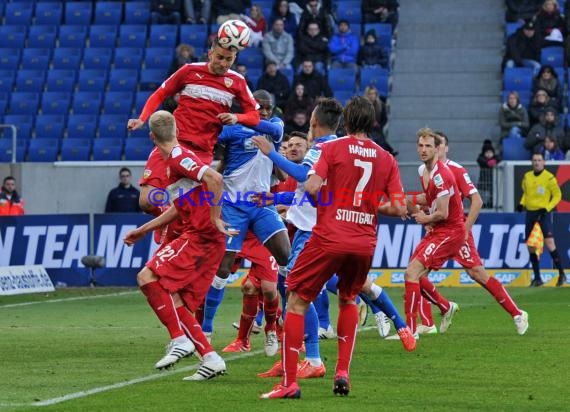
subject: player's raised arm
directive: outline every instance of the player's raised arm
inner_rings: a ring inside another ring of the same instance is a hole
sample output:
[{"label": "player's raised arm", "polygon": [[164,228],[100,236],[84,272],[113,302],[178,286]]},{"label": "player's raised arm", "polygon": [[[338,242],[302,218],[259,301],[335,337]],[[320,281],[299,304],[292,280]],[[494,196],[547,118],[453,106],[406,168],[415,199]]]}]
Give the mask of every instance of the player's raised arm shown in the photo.
[{"label": "player's raised arm", "polygon": [[211,200],[210,217],[212,222],[220,232],[228,236],[234,236],[240,233],[235,230],[228,230],[229,225],[221,219],[221,200],[223,188],[223,180],[222,175],[211,168],[207,168],[202,177],[202,181],[207,184],[209,190],[213,194],[213,198]]},{"label": "player's raised arm", "polygon": [[126,245],[131,246],[135,243],[141,239],[148,233],[156,229],[164,226],[178,218],[178,212],[175,207],[171,207],[164,213],[155,218],[148,222],[138,228],[131,231],[126,234],[123,240]]}]

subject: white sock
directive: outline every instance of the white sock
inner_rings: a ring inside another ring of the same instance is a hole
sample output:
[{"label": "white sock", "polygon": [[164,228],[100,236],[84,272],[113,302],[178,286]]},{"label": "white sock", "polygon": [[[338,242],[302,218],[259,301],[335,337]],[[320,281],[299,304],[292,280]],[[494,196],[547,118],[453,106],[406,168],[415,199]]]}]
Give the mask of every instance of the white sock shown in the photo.
[{"label": "white sock", "polygon": [[382,292],[382,288],[376,284],[374,282],[371,287],[371,292],[373,296],[373,299],[371,300],[376,300],[380,295]]},{"label": "white sock", "polygon": [[213,280],[211,285],[216,289],[220,290],[224,288],[227,282],[227,278],[223,278],[216,275]]},{"label": "white sock", "polygon": [[185,335],[183,335],[179,337],[173,339],[174,342],[179,343],[185,343],[190,339]]},{"label": "white sock", "polygon": [[317,367],[321,366],[322,362],[323,361],[319,358],[305,358],[312,366]]},{"label": "white sock", "polygon": [[203,362],[216,361],[222,358],[214,351],[208,353],[203,356]]},{"label": "white sock", "polygon": [[278,274],[286,278],[289,272],[289,269],[288,271],[287,266],[279,266],[278,269]]}]

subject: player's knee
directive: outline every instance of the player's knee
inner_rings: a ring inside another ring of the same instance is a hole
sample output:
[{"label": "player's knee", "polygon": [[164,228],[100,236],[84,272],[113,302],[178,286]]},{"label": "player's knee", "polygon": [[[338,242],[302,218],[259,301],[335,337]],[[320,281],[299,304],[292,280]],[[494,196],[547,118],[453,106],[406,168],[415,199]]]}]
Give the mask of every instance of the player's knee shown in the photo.
[{"label": "player's knee", "polygon": [[137,282],[138,286],[142,286],[155,280],[153,277],[153,273],[148,268],[144,267],[137,275]]},{"label": "player's knee", "polygon": [[241,288],[242,294],[247,295],[256,295],[260,292],[257,289],[251,282],[247,281],[241,286]]},{"label": "player's knee", "polygon": [[466,271],[472,279],[478,283],[482,285],[485,285],[489,279],[489,275],[488,274],[482,266],[481,266],[470,269]]}]

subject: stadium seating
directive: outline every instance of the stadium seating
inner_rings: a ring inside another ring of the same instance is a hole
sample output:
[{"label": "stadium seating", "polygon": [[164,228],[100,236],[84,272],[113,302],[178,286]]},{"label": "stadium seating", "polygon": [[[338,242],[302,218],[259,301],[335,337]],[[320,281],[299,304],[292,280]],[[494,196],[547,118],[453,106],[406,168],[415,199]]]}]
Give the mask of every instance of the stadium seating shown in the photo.
[{"label": "stadium seating", "polygon": [[48,71],[46,82],[46,90],[50,92],[54,92],[58,91],[63,92],[73,92],[77,75],[76,74],[76,70],[55,69]]},{"label": "stadium seating", "polygon": [[148,137],[148,130],[146,138],[138,138],[130,137],[126,139],[125,144],[125,148],[124,152],[125,160],[146,160],[149,154],[153,147],[153,143]]},{"label": "stadium seating", "polygon": [[41,112],[44,114],[52,114],[67,115],[70,107],[72,94],[68,91],[47,91],[43,93],[41,103]]},{"label": "stadium seating", "polygon": [[125,24],[120,26],[119,33],[119,41],[118,45],[121,47],[141,47],[142,44],[145,44],[147,36],[147,25],[135,25]]},{"label": "stadium seating", "polygon": [[157,89],[167,77],[168,73],[167,69],[143,69],[140,74],[139,85],[139,90],[148,90],[153,91]]},{"label": "stadium seating", "polygon": [[52,65],[53,69],[66,69],[79,70],[83,53],[83,48],[65,47],[60,47],[55,49],[53,54]]},{"label": "stadium seating", "polygon": [[51,60],[51,56],[52,50],[44,48],[25,48],[23,51],[21,61],[21,69],[27,69],[40,70],[44,71],[49,68],[49,64]]},{"label": "stadium seating", "polygon": [[238,63],[246,65],[247,68],[264,68],[264,57],[260,48],[255,48],[251,47],[245,49],[239,53],[237,59]]},{"label": "stadium seating", "polygon": [[105,86],[107,81],[107,75],[108,71],[105,69],[85,69],[79,71],[77,86],[79,91],[87,91],[100,92],[105,90]]},{"label": "stadium seating", "polygon": [[52,25],[59,26],[61,22],[62,18],[63,9],[62,2],[37,2],[35,9],[35,25]]},{"label": "stadium seating", "polygon": [[[348,21],[351,25],[356,24],[360,24],[362,20],[361,1],[350,1],[344,1],[340,4],[336,11],[336,15],[337,21],[344,20]],[[353,33],[360,34],[353,31]]]},{"label": "stadium seating", "polygon": [[506,68],[504,72],[503,79],[504,85],[503,89],[511,91],[527,91],[531,90],[533,78],[533,73],[532,69],[528,68]]},{"label": "stadium seating", "polygon": [[384,98],[388,96],[389,90],[389,72],[384,69],[376,67],[365,67],[361,69],[360,90],[364,91],[367,86],[373,86],[377,88],[380,96]]},{"label": "stadium seating", "polygon": [[503,160],[529,160],[531,157],[531,152],[524,147],[524,143],[525,139],[518,137],[510,137],[503,139],[502,144],[503,151],[502,154]]},{"label": "stadium seating", "polygon": [[133,104],[133,93],[129,91],[109,91],[104,95],[103,109],[105,114],[115,114],[128,115],[131,113]]},{"label": "stadium seating", "polygon": [[148,24],[150,19],[150,2],[128,1],[130,2],[125,2],[124,19],[124,24]]},{"label": "stadium seating", "polygon": [[71,1],[65,3],[65,24],[79,25],[83,26],[87,26],[91,24],[93,11],[91,2],[81,2],[79,1],[75,2]]},{"label": "stadium seating", "polygon": [[29,144],[28,155],[28,162],[53,162],[57,160],[57,156],[59,151],[59,143],[58,139],[32,139]]},{"label": "stadium seating", "polygon": [[116,69],[111,71],[109,78],[109,91],[135,91],[137,87],[137,83],[139,75],[139,71],[135,69]]},{"label": "stadium seating", "polygon": [[195,47],[204,47],[207,43],[207,25],[203,24],[193,24],[191,25],[182,25],[180,28],[180,43],[186,43],[191,45]]},{"label": "stadium seating", "polygon": [[113,57],[113,49],[106,47],[98,47],[94,48],[85,48],[83,56],[83,69],[96,69],[103,70],[107,71],[111,66],[111,62]]},{"label": "stadium seating", "polygon": [[91,139],[66,139],[62,141],[61,150],[61,161],[88,161],[90,157],[91,149]]},{"label": "stadium seating", "polygon": [[546,47],[541,49],[541,61],[540,61],[542,65],[549,65],[555,67],[559,67],[564,65],[564,47]]},{"label": "stadium seating", "polygon": [[93,140],[93,161],[114,161],[121,160],[122,153],[123,149],[123,140],[119,138],[107,138],[102,137]]},{"label": "stadium seating", "polygon": [[140,69],[143,57],[143,49],[138,47],[137,48],[131,47],[119,47],[115,49],[114,69]]},{"label": "stadium seating", "polygon": [[36,116],[35,129],[35,138],[54,138],[59,139],[63,138],[66,124],[66,115],[50,114],[44,114]]},{"label": "stadium seating", "polygon": [[10,70],[0,69],[0,90],[10,92],[12,89],[14,84],[16,72],[15,70]]},{"label": "stadium seating", "polygon": [[[4,117],[4,124],[9,124],[17,126],[17,135],[18,139],[22,139],[26,140],[30,139],[35,118],[35,112],[32,114],[23,115],[21,114],[6,114]],[[11,136],[11,132],[5,130],[3,133],[4,136]]]},{"label": "stadium seating", "polygon": [[[8,163],[12,161],[12,139],[8,136],[6,137],[0,138],[0,162],[4,163]],[[16,154],[16,161],[20,162],[24,161],[27,147],[28,141],[27,139],[20,139],[17,141]]]},{"label": "stadium seating", "polygon": [[99,119],[99,136],[104,136],[122,138],[126,137],[127,131],[127,122],[129,117],[128,114],[121,115],[119,114],[102,114]]},{"label": "stadium seating", "polygon": [[334,98],[338,100],[341,104],[345,105],[355,93],[348,91],[335,91],[334,94]]},{"label": "stadium seating", "polygon": [[115,46],[117,35],[118,30],[116,25],[101,25],[97,24],[90,27],[89,34],[89,46],[93,48],[94,47],[107,47],[114,48]]},{"label": "stadium seating", "polygon": [[521,27],[522,27],[523,23],[524,22],[520,21],[518,22],[510,23],[506,23],[505,30],[505,37],[507,38],[513,34]]},{"label": "stadium seating", "polygon": [[178,38],[178,26],[174,25],[164,24],[162,25],[153,25],[150,27],[149,42],[148,47],[156,47],[175,48]]},{"label": "stadium seating", "polygon": [[29,32],[27,39],[27,47],[32,48],[42,48],[51,50],[55,47],[58,31],[58,26],[44,25],[38,26],[31,26]]},{"label": "stadium seating", "polygon": [[97,1],[95,4],[95,13],[94,20],[95,24],[114,25],[116,26],[120,24],[122,19],[122,2],[114,2]]},{"label": "stadium seating", "polygon": [[67,127],[67,135],[68,139],[82,138],[86,138],[90,139],[95,138],[96,134],[98,116],[94,115],[77,115],[75,114],[69,117]]},{"label": "stadium seating", "polygon": [[147,100],[150,96],[152,93],[152,91],[137,91],[135,97],[134,114],[140,114]]},{"label": "stadium seating", "polygon": [[355,92],[356,80],[356,69],[340,68],[331,68],[329,71],[329,84],[332,90],[336,91],[340,91]]},{"label": "stadium seating", "polygon": [[10,101],[9,110],[10,114],[26,114],[35,115],[37,112],[39,107],[40,93],[36,92],[30,92],[19,91],[15,92],[12,92]]},{"label": "stadium seating", "polygon": [[78,91],[74,93],[72,108],[74,114],[94,114],[98,115],[100,111],[102,96],[101,92],[89,91]]},{"label": "stadium seating", "polygon": [[15,87],[17,91],[26,92],[42,92],[44,86],[46,75],[46,71],[42,70],[33,70],[21,69],[16,73],[16,78]]},{"label": "stadium seating", "polygon": [[19,26],[0,26],[0,48],[14,48],[23,49],[25,45],[26,35],[27,31],[27,27],[18,25]]},{"label": "stadium seating", "polygon": [[62,25],[59,30],[59,34],[58,38],[59,42],[58,47],[72,47],[83,48],[85,44],[87,36],[87,26],[75,25]]},{"label": "stadium seating", "polygon": [[21,51],[18,49],[7,48],[3,48],[0,57],[0,70],[17,70],[20,62],[21,55]]},{"label": "stadium seating", "polygon": [[145,52],[144,63],[144,67],[148,69],[167,68],[171,66],[174,56],[174,50],[167,48],[147,48]]},{"label": "stadium seating", "polygon": [[4,15],[4,25],[20,25],[29,26],[32,22],[34,6],[33,2],[12,2],[6,4]]}]

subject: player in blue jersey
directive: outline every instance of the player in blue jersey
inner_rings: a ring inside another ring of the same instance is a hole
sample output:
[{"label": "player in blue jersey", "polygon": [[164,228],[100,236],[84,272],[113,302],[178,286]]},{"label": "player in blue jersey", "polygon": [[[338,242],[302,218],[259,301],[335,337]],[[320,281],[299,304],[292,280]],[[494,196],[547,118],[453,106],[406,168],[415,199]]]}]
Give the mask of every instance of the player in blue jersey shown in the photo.
[{"label": "player in blue jersey", "polygon": [[[260,192],[269,192],[273,167],[272,161],[262,154],[253,142],[254,137],[264,141],[275,150],[279,149],[283,136],[283,122],[278,117],[270,118],[273,108],[272,97],[266,90],[258,90],[253,94],[259,105],[260,123],[253,128],[238,124],[224,127],[218,141],[226,147],[225,156],[225,168],[223,172],[224,186],[224,202],[222,206],[222,214],[231,227],[240,230],[240,235],[227,238],[225,254],[205,300],[203,326],[204,333],[210,336],[213,330],[213,320],[218,307],[223,298],[225,285],[237,253],[241,251],[248,230],[252,231],[260,242],[267,248],[274,257],[279,266],[287,265],[291,248],[285,225],[273,205],[258,206],[250,200],[251,195]],[[262,282],[262,290],[266,299],[277,299],[276,282]],[[266,332],[266,344],[277,350],[277,337],[274,329]]]}]

